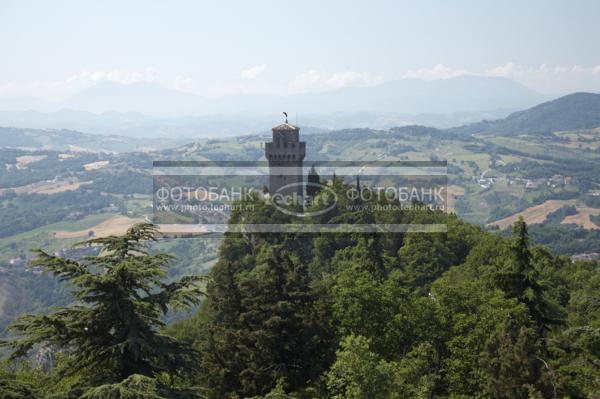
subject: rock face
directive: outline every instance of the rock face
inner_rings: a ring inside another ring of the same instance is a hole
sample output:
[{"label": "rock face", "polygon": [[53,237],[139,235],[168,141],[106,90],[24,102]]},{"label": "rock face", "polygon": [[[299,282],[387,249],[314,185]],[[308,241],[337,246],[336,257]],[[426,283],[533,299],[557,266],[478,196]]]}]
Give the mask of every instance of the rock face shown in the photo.
[{"label": "rock face", "polygon": [[39,367],[43,372],[48,372],[53,369],[56,365],[56,353],[59,352],[59,348],[54,345],[48,345],[42,347],[38,349],[34,356],[35,365]]},{"label": "rock face", "polygon": [[4,270],[0,266],[0,280],[5,280],[0,282],[0,331],[3,331],[6,326],[20,311],[23,308],[27,305],[27,299],[23,294],[16,277],[15,277],[10,273]]}]

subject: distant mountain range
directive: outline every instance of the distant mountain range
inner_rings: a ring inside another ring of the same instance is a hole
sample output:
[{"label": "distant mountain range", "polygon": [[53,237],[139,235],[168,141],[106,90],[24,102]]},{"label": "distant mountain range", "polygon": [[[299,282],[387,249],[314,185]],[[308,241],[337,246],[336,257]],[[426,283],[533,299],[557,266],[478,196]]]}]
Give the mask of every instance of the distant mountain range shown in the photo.
[{"label": "distant mountain range", "polygon": [[[178,142],[189,142],[201,139],[266,133],[273,126],[281,121],[281,113],[262,114],[257,112],[227,113],[173,117],[149,116],[139,112],[125,112],[109,111],[98,114],[93,112],[69,109],[52,112],[26,111],[19,112],[0,111],[0,126],[28,129],[47,129],[51,132],[62,131],[74,131],[85,135],[74,140],[80,143],[90,142],[93,149],[102,148],[101,138],[93,135],[111,136],[112,143],[107,150],[119,150],[148,147],[145,143],[152,141],[152,148],[167,148],[176,138]],[[406,114],[390,112],[361,112],[357,111],[301,114],[298,122],[305,134],[351,128],[368,128],[386,130],[400,126],[423,125],[443,129],[448,133],[469,134],[536,134],[556,131],[586,129],[600,127],[600,94],[588,93],[575,93],[519,111],[500,109],[489,111],[457,112],[449,114],[426,113],[422,114]],[[506,81],[492,78],[464,77],[433,82],[420,81],[419,85],[426,83],[431,90],[445,86],[437,95],[427,91],[433,110],[440,110],[434,105],[458,87],[460,82],[477,82],[482,86],[468,94],[474,102],[478,91],[482,103],[490,105],[491,93],[483,89],[488,85],[496,86],[496,93],[502,92],[497,84]],[[318,93],[330,111],[334,109],[330,103],[342,93],[361,91],[371,98],[374,104],[386,97],[383,93],[389,93],[387,110],[392,109],[397,91],[389,89],[396,85],[406,85],[408,81],[395,81],[375,88],[365,89],[348,89],[327,93]],[[134,86],[116,85],[111,84],[98,86],[82,93],[69,101],[91,105],[91,92],[103,91],[105,96],[112,96],[111,86],[125,91],[114,99],[115,105],[122,101],[121,107],[130,102],[123,100]],[[16,141],[27,141],[27,135],[21,131],[17,136],[0,140],[0,146],[15,146]],[[35,133],[37,144],[51,144],[41,138],[46,135],[42,130]],[[524,97],[533,98],[537,96],[525,89],[526,96],[521,98],[520,105],[525,103]],[[160,92],[166,90],[165,105],[173,91],[159,87]],[[119,136],[128,143],[119,145],[113,140]],[[144,85],[150,96],[156,85]],[[339,101],[358,101],[355,95],[346,100],[339,96]],[[309,94],[296,97],[307,101]],[[296,122],[295,114],[291,112],[291,122]],[[189,101],[197,97],[185,94]],[[465,105],[467,96],[463,95],[461,100]],[[459,101],[446,100],[456,106]],[[425,96],[426,91],[421,91],[420,95]],[[328,95],[330,100],[323,100]],[[368,103],[365,96],[363,103]],[[295,109],[282,107],[278,109]]]},{"label": "distant mountain range", "polygon": [[[264,115],[248,113],[203,115],[174,118],[155,117],[133,112],[107,112],[99,114],[83,111],[65,109],[55,112],[44,112],[34,111],[12,112],[0,111],[0,126],[5,126],[34,129],[70,129],[88,133],[104,135],[115,135],[140,138],[218,138],[226,136],[246,135],[265,132],[282,121],[282,113]],[[421,114],[417,115],[386,113],[375,114],[366,112],[318,114],[301,115],[296,122],[295,115],[291,116],[291,122],[300,124],[304,134],[314,131],[335,130],[350,128],[369,128],[385,130],[398,126],[419,124],[444,128],[476,122],[486,119],[497,119],[507,116],[512,110],[501,109],[487,112],[467,112],[448,114]]]},{"label": "distant mountain range", "polygon": [[127,85],[113,82],[103,82],[86,89],[63,101],[54,103],[32,98],[0,99],[0,127],[70,129],[90,133],[136,137],[170,137],[209,138],[260,133],[281,121],[282,111],[289,111],[292,120],[304,128],[311,126],[320,129],[338,129],[364,127],[386,129],[398,126],[418,124],[444,128],[504,117],[511,112],[534,105],[547,99],[542,95],[506,78],[472,76],[462,76],[449,79],[429,81],[415,79],[392,80],[373,87],[350,88],[285,96],[252,94],[230,95],[217,98],[207,98],[167,88],[155,83],[144,82]]},{"label": "distant mountain range", "polygon": [[[23,118],[24,124],[29,116],[31,121],[35,119],[44,126],[59,122],[58,115],[73,123],[77,122],[87,131],[87,124],[95,129],[120,130],[124,132],[131,132],[126,126],[132,127],[141,136],[107,135],[92,134],[66,129],[0,128],[0,147],[26,147],[34,149],[72,150],[76,151],[111,152],[160,150],[196,141],[199,135],[176,136],[175,132],[193,133],[192,128],[195,124],[214,127],[215,131],[221,126],[227,126],[227,120],[232,119],[241,125],[255,123],[252,134],[269,132],[265,126],[272,126],[275,122],[267,118],[258,123],[256,119],[231,118],[224,115],[209,117],[193,117],[170,120],[157,118],[153,119],[137,113],[107,113],[100,115],[79,111],[63,111],[52,114],[47,114],[30,111],[23,113],[0,113],[0,120],[7,115]],[[533,107],[523,111],[515,112],[504,118],[468,124],[453,128],[441,129],[413,124],[391,125],[395,128],[386,128],[381,130],[399,131],[412,135],[419,135],[423,132],[451,135],[492,134],[496,135],[543,134],[550,132],[600,128],[600,94],[588,93],[574,93]],[[353,119],[350,114],[334,114],[330,118],[337,117],[347,122],[349,126],[360,128],[357,121],[378,120],[372,114],[356,114]],[[331,135],[339,135],[346,131],[342,128],[327,129],[310,127],[301,127],[304,135],[332,131]],[[164,137],[154,137],[145,133],[152,129],[151,122],[162,121],[163,125],[153,129]],[[94,117],[102,122],[98,125],[94,125]],[[310,121],[318,126],[318,119]],[[223,139],[227,135],[221,134],[217,136]],[[361,130],[365,132],[374,131],[373,129]]]},{"label": "distant mountain range", "polygon": [[8,99],[0,100],[0,111],[23,111],[32,110],[50,112],[67,109],[100,113],[113,111],[120,112],[137,112],[153,116],[177,116],[248,113],[270,114],[283,111],[302,114],[350,113],[441,114],[450,114],[460,112],[477,112],[501,109],[520,109],[531,106],[547,98],[509,79],[498,77],[466,76],[428,81],[417,79],[402,79],[388,81],[373,87],[351,87],[335,90],[298,94],[286,96],[265,94],[251,94],[231,95],[215,98],[207,98],[164,87],[156,83],[142,82],[125,85],[113,82],[102,82],[88,88],[61,102],[51,103],[31,98]]},{"label": "distant mountain range", "polygon": [[476,133],[503,135],[530,134],[543,134],[552,132],[572,130],[589,129],[600,127],[600,94],[580,92],[561,97],[538,105],[526,110],[515,112],[503,119],[486,121],[449,129],[447,131],[466,134],[478,134]]}]

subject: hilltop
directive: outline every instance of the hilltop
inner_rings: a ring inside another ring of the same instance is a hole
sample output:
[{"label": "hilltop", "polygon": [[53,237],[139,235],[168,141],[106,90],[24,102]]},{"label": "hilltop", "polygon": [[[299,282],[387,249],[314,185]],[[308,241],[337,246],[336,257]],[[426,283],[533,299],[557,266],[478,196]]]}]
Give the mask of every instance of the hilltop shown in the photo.
[{"label": "hilltop", "polygon": [[561,131],[589,129],[600,127],[600,94],[580,92],[567,95],[522,111],[515,112],[503,119],[481,122],[459,127],[448,129],[448,131],[466,134],[492,134],[507,135],[530,134],[544,134]]}]

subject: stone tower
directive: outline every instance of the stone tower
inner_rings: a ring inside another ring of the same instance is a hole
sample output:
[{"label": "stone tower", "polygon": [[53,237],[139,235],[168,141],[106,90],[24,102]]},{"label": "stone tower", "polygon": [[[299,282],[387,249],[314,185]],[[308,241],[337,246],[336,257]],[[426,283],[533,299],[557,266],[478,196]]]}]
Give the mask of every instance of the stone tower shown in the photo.
[{"label": "stone tower", "polygon": [[303,197],[304,186],[303,181],[303,162],[305,155],[305,142],[299,141],[299,129],[298,127],[288,123],[286,118],[285,123],[272,128],[272,141],[265,144],[265,154],[269,167],[269,191],[272,196],[280,194],[284,197],[291,197],[296,196],[301,200]]}]

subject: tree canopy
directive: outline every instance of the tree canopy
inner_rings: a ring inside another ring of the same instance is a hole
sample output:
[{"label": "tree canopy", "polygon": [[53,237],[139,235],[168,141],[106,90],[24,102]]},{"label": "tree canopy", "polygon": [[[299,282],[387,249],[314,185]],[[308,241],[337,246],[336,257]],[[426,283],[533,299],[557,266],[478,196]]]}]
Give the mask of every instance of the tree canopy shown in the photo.
[{"label": "tree canopy", "polygon": [[22,357],[39,345],[55,347],[64,352],[64,359],[56,370],[58,379],[75,378],[74,386],[81,387],[120,382],[135,374],[151,378],[164,374],[173,375],[197,370],[196,351],[159,330],[165,325],[161,319],[171,308],[188,307],[199,303],[202,296],[201,277],[191,276],[168,284],[162,282],[172,256],[164,253],[149,254],[145,248],[147,242],[155,239],[157,228],[149,224],[138,224],[128,230],[124,236],[112,236],[87,240],[79,245],[99,245],[102,249],[99,255],[76,260],[62,258],[37,249],[37,258],[29,265],[53,274],[71,285],[75,304],[58,308],[48,315],[22,315],[9,328],[17,337],[2,344],[13,348],[11,359]]},{"label": "tree canopy", "polygon": [[[48,397],[65,393],[72,397],[103,398],[149,398],[199,397],[215,399],[252,398],[498,398],[596,398],[600,389],[600,269],[596,262],[576,262],[551,255],[547,248],[531,246],[525,221],[516,221],[511,238],[496,235],[460,220],[456,215],[423,209],[367,210],[337,204],[332,213],[313,216],[319,223],[445,223],[447,233],[251,233],[243,230],[223,235],[219,256],[202,291],[200,277],[188,277],[173,283],[161,282],[171,256],[146,252],[143,244],[154,238],[154,226],[138,225],[122,237],[94,238],[84,244],[103,246],[99,256],[77,260],[62,259],[39,250],[34,267],[41,267],[73,285],[74,303],[46,315],[22,317],[11,327],[17,338],[9,342],[18,358],[42,345],[56,349],[58,365],[49,372],[15,365],[7,366],[0,376],[0,392],[7,397]],[[312,220],[294,221],[257,197],[243,200],[253,207],[238,207],[231,216],[230,223],[308,223]],[[161,318],[171,307],[197,305],[205,292],[206,297],[194,315],[165,327]],[[339,194],[351,187],[337,177],[329,187]],[[328,206],[328,190],[322,190],[312,206]]]}]

